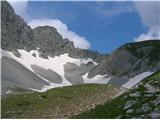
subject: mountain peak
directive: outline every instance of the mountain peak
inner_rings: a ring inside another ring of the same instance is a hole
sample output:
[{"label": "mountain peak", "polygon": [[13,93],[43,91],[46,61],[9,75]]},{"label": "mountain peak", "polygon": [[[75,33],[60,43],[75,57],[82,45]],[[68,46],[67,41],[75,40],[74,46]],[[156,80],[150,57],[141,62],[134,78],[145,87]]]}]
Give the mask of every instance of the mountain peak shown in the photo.
[{"label": "mountain peak", "polygon": [[34,47],[33,35],[32,30],[20,16],[16,15],[12,7],[9,3],[5,1],[1,1],[2,6],[1,4],[2,10],[1,14],[2,22],[1,20],[2,36],[1,43],[2,49],[7,50],[16,51],[14,50],[21,49],[26,49],[27,51],[33,49]]}]

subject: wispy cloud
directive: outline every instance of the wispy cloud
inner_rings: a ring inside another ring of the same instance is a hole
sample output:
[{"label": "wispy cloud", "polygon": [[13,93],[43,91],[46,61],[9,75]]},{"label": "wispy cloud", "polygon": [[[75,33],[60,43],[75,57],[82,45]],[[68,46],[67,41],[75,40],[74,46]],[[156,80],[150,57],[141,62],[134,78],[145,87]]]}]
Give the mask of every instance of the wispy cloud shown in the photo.
[{"label": "wispy cloud", "polygon": [[151,1],[149,2],[135,2],[134,4],[138,14],[139,14],[139,15],[141,19],[142,24],[147,27],[149,28],[147,29],[149,29],[147,33],[143,33],[137,37],[136,36],[135,41],[140,41],[152,39],[160,39],[160,15],[159,17],[160,13],[160,3],[159,1],[155,1],[151,2]]},{"label": "wispy cloud", "polygon": [[14,9],[16,13],[17,14],[24,18],[26,20],[27,20],[29,16],[28,15],[26,12],[26,11],[28,4],[28,0],[22,0],[24,1],[20,0],[7,0],[12,6]]},{"label": "wispy cloud", "polygon": [[111,1],[106,2],[102,1],[98,1],[94,4],[92,4],[92,7],[94,7],[95,11],[100,15],[104,17],[111,17],[125,13],[128,13],[133,11],[134,10],[133,8],[133,4],[132,6],[131,2],[127,2]]},{"label": "wispy cloud", "polygon": [[154,28],[150,29],[147,33],[143,33],[134,39],[136,42],[142,41],[146,40],[144,41],[149,40],[155,39],[156,40],[160,39],[160,29],[156,28]]},{"label": "wispy cloud", "polygon": [[91,3],[89,2],[84,6],[90,8],[95,15],[96,13],[97,17],[96,19],[101,22],[101,23],[98,28],[100,30],[104,28],[109,25],[117,19],[115,17],[122,15],[122,14],[134,12],[134,7],[132,3],[133,2],[129,2],[123,1],[124,2],[116,1],[98,1]]}]

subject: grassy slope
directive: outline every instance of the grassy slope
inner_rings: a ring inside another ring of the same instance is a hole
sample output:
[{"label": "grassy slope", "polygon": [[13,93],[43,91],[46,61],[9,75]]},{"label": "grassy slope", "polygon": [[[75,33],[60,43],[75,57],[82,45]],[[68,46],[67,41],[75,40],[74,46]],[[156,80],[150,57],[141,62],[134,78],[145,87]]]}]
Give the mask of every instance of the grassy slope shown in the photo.
[{"label": "grassy slope", "polygon": [[113,95],[117,94],[118,91],[119,93],[119,89],[114,87],[110,85],[90,84],[85,84],[81,85],[78,85],[66,87],[52,89],[47,91],[47,92],[41,93],[37,93],[37,92],[33,93],[21,94],[13,95],[8,97],[4,97],[2,100],[1,110],[2,114],[2,118],[65,118],[70,117],[81,112],[83,112],[90,109],[94,107],[98,104],[102,104],[106,101],[110,100]]},{"label": "grassy slope", "polygon": [[[74,118],[151,118],[151,113],[155,110],[159,111],[158,115],[159,114],[160,116],[160,102],[154,103],[155,100],[160,101],[160,92],[159,90],[155,92],[151,92],[144,86],[147,84],[149,84],[155,87],[156,88],[160,89],[160,72],[157,73],[143,80],[139,86],[129,91],[114,99],[109,102],[107,102],[103,105],[98,105],[97,107],[86,112],[85,112],[73,117]],[[127,101],[133,102],[133,106],[132,104],[129,108],[125,109],[124,108],[126,105]],[[146,106],[150,106],[148,108],[146,107],[144,111],[142,106],[145,106],[145,104],[149,104]],[[130,113],[126,111],[131,111],[129,110],[133,111]]]}]

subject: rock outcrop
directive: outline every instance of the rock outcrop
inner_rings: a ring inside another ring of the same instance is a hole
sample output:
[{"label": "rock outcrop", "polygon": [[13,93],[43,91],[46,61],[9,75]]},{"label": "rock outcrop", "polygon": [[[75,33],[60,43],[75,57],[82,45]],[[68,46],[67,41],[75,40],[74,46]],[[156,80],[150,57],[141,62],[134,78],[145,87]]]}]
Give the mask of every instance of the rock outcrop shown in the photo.
[{"label": "rock outcrop", "polygon": [[90,71],[89,76],[90,77],[94,76],[98,74],[104,75],[105,74],[109,74],[113,76],[119,76],[127,75],[130,77],[131,77],[137,74],[147,71],[159,71],[160,69],[160,41],[158,40],[148,40],[150,41],[136,42],[132,43],[128,43],[120,47],[111,53],[106,59],[93,69]]},{"label": "rock outcrop", "polygon": [[32,30],[20,16],[16,15],[13,9],[8,2],[4,1],[1,1],[1,27],[2,31],[1,35],[1,45],[2,49],[7,50],[14,52],[16,52],[17,49],[24,49],[28,51],[35,48],[34,37],[33,39],[33,34]]}]

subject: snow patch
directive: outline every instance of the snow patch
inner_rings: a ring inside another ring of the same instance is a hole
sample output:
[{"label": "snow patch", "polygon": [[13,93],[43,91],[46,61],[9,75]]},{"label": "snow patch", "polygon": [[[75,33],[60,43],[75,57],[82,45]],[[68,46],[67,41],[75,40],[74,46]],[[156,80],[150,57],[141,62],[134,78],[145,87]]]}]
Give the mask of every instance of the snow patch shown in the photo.
[{"label": "snow patch", "polygon": [[82,59],[80,60],[81,64],[89,64],[87,63],[91,62],[95,65],[97,65],[99,64],[95,62],[90,58],[85,58],[87,59]]},{"label": "snow patch", "polygon": [[11,90],[7,90],[6,93],[7,94],[11,94],[13,92]]},{"label": "snow patch", "polygon": [[88,73],[86,73],[86,74],[82,76],[82,77],[84,81],[84,83],[94,83],[107,84],[111,78],[112,77],[106,78],[104,78],[108,75],[107,74],[103,75],[97,75],[92,78],[88,78]]},{"label": "snow patch", "polygon": [[[53,57],[48,57],[48,59],[46,59],[39,57],[39,53],[37,48],[37,50],[32,50],[29,52],[26,51],[21,49],[18,49],[18,51],[21,55],[21,57],[19,57],[15,56],[12,52],[3,50],[1,49],[2,56],[3,56],[14,59],[15,60],[37,75],[37,76],[41,78],[45,81],[51,84],[49,86],[45,86],[40,90],[36,90],[33,88],[30,89],[37,91],[45,91],[49,89],[57,87],[64,86],[72,85],[65,77],[64,69],[64,65],[69,62],[78,65],[76,66],[81,66],[81,64],[86,64],[90,62],[91,62],[96,65],[97,65],[97,63],[93,61],[93,60],[89,58],[83,59],[77,59],[69,57],[68,53]],[[61,76],[63,81],[62,82],[61,84],[56,84],[52,82],[51,82],[43,77],[39,75],[32,69],[31,65],[36,65],[42,68],[47,70],[49,69],[53,71],[54,71]],[[31,54],[35,53],[36,57]]]},{"label": "snow patch", "polygon": [[144,72],[138,75],[134,76],[134,77],[129,79],[129,81],[122,85],[122,87],[127,88],[128,88],[128,89],[133,87],[134,86],[142,80],[147,77],[151,75],[152,73],[153,75],[153,72],[147,71],[148,72]]}]

